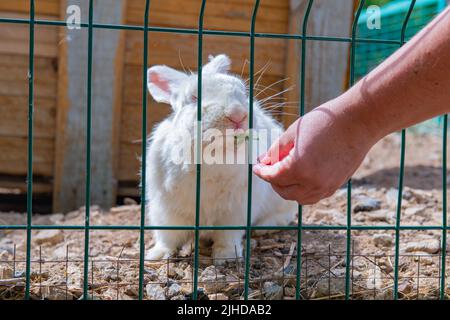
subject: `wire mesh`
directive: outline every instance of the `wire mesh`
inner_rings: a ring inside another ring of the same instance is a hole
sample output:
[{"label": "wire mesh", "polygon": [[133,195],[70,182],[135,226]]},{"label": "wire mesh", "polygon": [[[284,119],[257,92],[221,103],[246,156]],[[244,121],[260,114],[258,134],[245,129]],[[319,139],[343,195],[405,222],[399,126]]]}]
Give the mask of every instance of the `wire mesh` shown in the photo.
[{"label": "wire mesh", "polygon": [[[149,15],[151,9],[150,0],[146,0],[142,26],[121,24],[115,25],[94,23],[94,0],[89,0],[89,21],[80,25],[88,30],[88,49],[86,119],[86,196],[84,225],[41,225],[32,223],[33,203],[33,119],[34,97],[34,29],[36,25],[65,26],[67,22],[35,19],[35,0],[29,0],[29,19],[0,18],[0,23],[29,25],[28,124],[27,220],[24,225],[0,225],[0,230],[26,230],[26,259],[16,259],[15,248],[13,261],[0,261],[0,264],[12,265],[15,274],[18,265],[25,265],[25,275],[1,282],[0,287],[5,288],[0,294],[13,296],[11,288],[20,288],[25,299],[36,298],[36,294],[31,295],[32,277],[38,277],[38,297],[43,298],[48,287],[42,285],[43,264],[63,264],[67,270],[72,263],[81,264],[83,269],[83,287],[78,298],[94,300],[96,287],[103,285],[94,283],[96,266],[103,262],[90,257],[90,232],[96,230],[139,230],[139,259],[123,259],[121,253],[114,261],[117,281],[112,286],[116,288],[116,298],[120,297],[119,288],[134,286],[138,299],[144,299],[144,284],[149,284],[145,267],[145,230],[192,230],[195,236],[194,256],[185,260],[192,264],[192,299],[201,299],[199,272],[202,263],[199,253],[200,230],[244,230],[246,234],[245,259],[233,258],[236,265],[237,297],[245,299],[264,298],[266,293],[261,285],[262,276],[258,280],[250,274],[256,260],[265,258],[261,255],[252,255],[250,234],[254,230],[282,230],[296,232],[296,244],[284,256],[287,261],[277,276],[267,275],[263,280],[273,282],[281,288],[282,294],[277,293],[277,298],[308,299],[317,288],[317,284],[325,281],[328,287],[327,298],[343,298],[348,299],[361,297],[361,292],[354,288],[362,286],[357,281],[368,281],[355,278],[355,267],[360,259],[369,260],[374,269],[374,276],[368,280],[377,283],[376,274],[382,272],[381,277],[392,277],[392,289],[390,293],[396,299],[405,297],[404,291],[399,291],[399,281],[404,279],[399,273],[402,257],[417,259],[418,272],[411,281],[416,281],[417,292],[415,296],[419,298],[420,284],[424,277],[420,275],[421,257],[400,254],[400,236],[402,230],[436,230],[442,232],[441,253],[432,257],[439,259],[439,272],[428,277],[439,282],[439,299],[446,299],[446,254],[448,225],[447,220],[447,176],[447,116],[445,114],[442,141],[443,216],[442,225],[430,226],[401,225],[401,211],[405,157],[406,131],[402,130],[401,154],[396,219],[395,225],[378,225],[374,226],[352,225],[352,184],[350,179],[347,186],[347,225],[304,225],[302,219],[302,206],[299,207],[298,224],[287,226],[251,226],[252,196],[252,167],[248,165],[248,185],[247,224],[240,226],[200,226],[201,186],[201,162],[196,163],[196,193],[195,226],[157,226],[145,225],[146,205],[146,179],[147,97],[148,37],[155,32],[197,35],[198,72],[197,139],[201,140],[201,111],[203,35],[241,37],[249,39],[249,128],[253,128],[255,38],[276,38],[301,42],[300,89],[299,115],[305,114],[305,73],[307,61],[307,41],[345,42],[350,44],[350,86],[355,82],[356,44],[363,43],[376,45],[385,44],[401,46],[405,43],[407,26],[417,0],[412,0],[407,14],[403,21],[401,33],[396,40],[357,38],[357,25],[366,0],[360,0],[353,20],[351,37],[334,37],[307,35],[308,20],[315,1],[309,0],[301,22],[302,34],[287,34],[257,33],[255,28],[260,0],[255,0],[248,32],[209,30],[202,28],[207,0],[202,0],[198,17],[198,29],[172,28],[150,26]],[[90,225],[91,148],[92,78],[94,29],[129,30],[142,32],[144,44],[142,78],[142,177],[140,213],[140,226],[107,225]],[[70,259],[68,247],[63,261],[45,260],[40,252],[39,260],[33,260],[31,256],[32,230],[84,230],[84,254],[82,259]],[[352,244],[352,232],[357,231],[392,230],[395,234],[395,251],[393,255],[373,256],[355,254]],[[330,246],[327,255],[302,251],[302,232],[307,231],[341,231],[346,233],[345,252],[335,253]],[[137,264],[138,284],[120,282],[120,266],[125,263]],[[380,260],[393,258],[393,274],[381,271]],[[66,271],[64,283],[58,285],[66,299],[69,295],[67,285],[69,281]],[[337,278],[345,284],[338,293],[333,293],[330,288]],[[312,276],[313,264],[321,266],[325,271],[319,275]],[[373,290],[375,299],[379,290],[375,284],[371,289],[366,287],[362,291]],[[32,273],[32,263],[40,265],[38,274]],[[337,265],[344,266],[344,271],[337,275],[335,271]],[[197,160],[201,154],[201,143],[197,143]],[[252,137],[247,140],[251,157]],[[167,259],[167,274],[169,274],[171,260]],[[291,295],[284,294],[288,286]],[[166,284],[171,280],[167,275]],[[215,284],[219,283],[216,274]],[[334,259],[339,262],[333,266]]]}]

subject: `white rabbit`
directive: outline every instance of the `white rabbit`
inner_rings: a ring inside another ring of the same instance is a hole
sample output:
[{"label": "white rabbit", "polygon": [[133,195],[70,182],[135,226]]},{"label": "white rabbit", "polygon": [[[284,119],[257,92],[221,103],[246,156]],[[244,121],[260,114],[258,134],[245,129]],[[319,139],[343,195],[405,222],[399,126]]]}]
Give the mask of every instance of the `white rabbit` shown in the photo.
[{"label": "white rabbit", "polygon": [[[196,198],[196,165],[193,161],[175,162],[174,157],[187,143],[189,151],[195,152],[194,141],[197,116],[197,73],[186,74],[165,66],[153,66],[148,71],[148,88],[155,101],[172,105],[172,114],[156,126],[148,142],[146,170],[146,191],[148,224],[154,226],[195,226]],[[249,101],[245,82],[236,76],[228,73],[232,61],[224,54],[213,57],[202,69],[202,132],[206,135],[209,128],[223,133],[226,129],[238,131],[248,129],[248,105]],[[245,226],[247,222],[247,195],[248,163],[232,164],[202,163],[201,174],[200,226],[225,226],[236,225]],[[296,203],[284,200],[264,181],[253,175],[252,186],[252,225],[286,225],[293,220],[296,212]],[[190,253],[194,237],[193,230],[154,230],[154,245],[146,254],[146,259],[157,259],[170,256],[180,249],[183,255]],[[244,230],[200,230],[200,237],[213,240],[212,257],[218,262],[223,259],[242,256]],[[282,127],[262,109],[255,99],[253,108],[254,112],[253,127],[257,129],[276,129],[279,135],[282,131]],[[233,148],[238,144],[247,145],[232,138],[231,143],[225,142],[227,156],[240,153]],[[278,137],[272,133],[266,145],[269,146]],[[185,159],[192,160],[193,155],[189,155]],[[257,150],[261,153],[267,150]]]}]

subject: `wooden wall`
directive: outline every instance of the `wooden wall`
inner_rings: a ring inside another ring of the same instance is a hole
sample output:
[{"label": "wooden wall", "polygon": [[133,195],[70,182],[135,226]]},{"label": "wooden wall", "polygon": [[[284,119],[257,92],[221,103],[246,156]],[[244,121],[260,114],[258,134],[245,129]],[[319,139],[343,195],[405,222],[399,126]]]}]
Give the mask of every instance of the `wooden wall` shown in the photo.
[{"label": "wooden wall", "polygon": [[[35,63],[34,164],[35,183],[34,192],[39,193],[54,194],[54,205],[63,212],[84,204],[81,198],[66,207],[60,205],[68,202],[62,198],[57,198],[68,185],[74,194],[81,194],[85,188],[83,183],[68,184],[61,179],[67,172],[62,164],[66,145],[62,136],[79,134],[65,129],[71,109],[67,87],[71,80],[68,66],[67,28],[37,25],[36,30]],[[102,106],[101,111],[108,107],[114,114],[108,127],[110,138],[103,136],[113,149],[110,169],[111,185],[105,189],[120,197],[138,196],[141,139],[143,32],[122,30],[111,67],[114,71],[114,77],[121,81],[114,81],[115,90],[112,105]],[[0,192],[6,188],[22,191],[26,189],[28,85],[27,79],[28,65],[28,25],[0,23]],[[291,93],[284,96],[294,101],[298,100],[298,41],[256,38],[255,71],[267,67],[259,83],[262,87],[277,83],[257,98],[294,86]],[[149,65],[165,64],[178,69],[197,69],[197,35],[151,32],[149,36]],[[204,17],[204,28],[209,29],[249,32],[254,0],[208,0]],[[261,0],[256,25],[256,32],[278,33],[299,32],[298,27],[305,0]],[[197,28],[201,0],[151,0],[149,25],[165,27]],[[232,71],[248,78],[249,38],[204,35],[204,62],[209,54],[227,53],[233,61]],[[66,1],[84,3],[89,3],[83,0],[36,0],[37,19],[64,20]],[[123,7],[123,23],[134,25],[143,25],[145,0],[121,0]],[[28,18],[29,0],[0,1],[0,16]],[[148,97],[148,132],[171,111],[168,106],[156,103]],[[317,13],[314,25],[324,25],[333,30],[333,25],[321,23],[321,15]],[[285,115],[281,120],[288,124],[296,117]],[[95,56],[94,73],[102,72],[97,67],[99,57]],[[102,170],[104,163],[93,163],[97,170]],[[78,164],[79,175],[84,175],[84,166]],[[313,86],[306,86],[309,91],[321,84],[315,81]],[[297,109],[285,109],[285,113],[296,113]],[[318,65],[324,59],[329,59],[329,55],[316,60]],[[348,34],[345,23],[339,26]],[[324,29],[312,27],[312,33]],[[327,20],[334,10],[327,10]],[[80,98],[83,102],[85,92],[80,92]],[[342,83],[337,83],[335,87],[342,89]],[[99,109],[94,98],[94,109]],[[82,122],[86,117],[77,115]],[[87,17],[83,16],[81,21],[87,21]],[[324,7],[326,1],[320,1]]]},{"label": "wooden wall", "polygon": [[[26,176],[27,168],[27,128],[28,106],[28,48],[29,38],[28,25],[10,24],[0,24],[0,33],[0,186],[23,191],[26,187],[24,179],[16,178]],[[54,162],[54,150],[57,102],[58,46],[58,28],[36,26],[35,37],[35,97],[34,130],[34,172],[36,176],[35,193],[51,193]],[[14,1],[0,1],[0,13],[2,17],[28,18],[29,6],[29,0],[16,0]],[[43,0],[36,3],[36,17],[40,19],[59,19],[60,9],[58,0]]]}]

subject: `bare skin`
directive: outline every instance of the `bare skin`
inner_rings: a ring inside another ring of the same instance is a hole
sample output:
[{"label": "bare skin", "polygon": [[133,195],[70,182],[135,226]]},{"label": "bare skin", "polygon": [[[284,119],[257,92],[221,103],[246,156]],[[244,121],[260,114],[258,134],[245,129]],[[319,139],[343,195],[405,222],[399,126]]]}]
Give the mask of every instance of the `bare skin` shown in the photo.
[{"label": "bare skin", "polygon": [[357,169],[372,146],[384,136],[436,116],[450,112],[450,8],[447,8],[417,35],[384,62],[342,95],[316,108],[291,125],[254,167],[255,174],[272,184],[273,188],[285,199],[294,200],[301,204],[312,204],[331,195],[348,180]]}]

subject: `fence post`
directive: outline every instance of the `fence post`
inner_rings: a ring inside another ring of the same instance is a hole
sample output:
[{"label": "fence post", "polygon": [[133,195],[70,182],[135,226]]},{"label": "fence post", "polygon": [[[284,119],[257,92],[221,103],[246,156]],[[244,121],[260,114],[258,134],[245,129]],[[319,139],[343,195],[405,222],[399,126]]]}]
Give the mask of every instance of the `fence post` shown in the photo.
[{"label": "fence post", "polygon": [[[86,112],[85,97],[86,93],[85,86],[87,58],[87,34],[86,29],[75,29],[61,28],[61,34],[59,72],[57,124],[54,177],[53,210],[63,212],[79,208],[85,202],[84,177],[86,148],[85,141],[86,129],[85,116]],[[91,195],[92,203],[108,208],[114,204],[117,190],[116,172],[118,155],[121,97],[121,88],[124,47],[124,30],[100,30],[94,30],[96,40],[93,49],[93,89],[92,128],[92,176]],[[95,10],[94,23],[122,24],[125,17],[125,11],[126,1],[117,1],[99,0],[94,2]],[[81,21],[86,23],[88,14],[87,2],[78,0],[66,0],[61,2],[61,11],[62,19],[66,20],[66,10],[69,5],[79,5],[81,12]]]},{"label": "fence post", "polygon": [[[307,48],[309,59],[306,69],[305,98],[305,112],[309,111],[314,107],[335,97],[342,93],[346,84],[347,65],[349,49],[349,43],[341,42],[307,41]],[[353,1],[340,1],[316,0],[310,15],[308,27],[308,35],[350,37],[353,8]],[[300,64],[301,56],[301,41],[288,41],[286,65],[286,88],[299,83],[300,75],[296,67]],[[302,26],[299,22],[303,17],[308,4],[308,0],[290,0],[289,34],[302,34]],[[297,87],[286,94],[288,101],[299,101],[299,91]],[[286,115],[283,120],[284,125],[290,125],[295,119]]]}]

